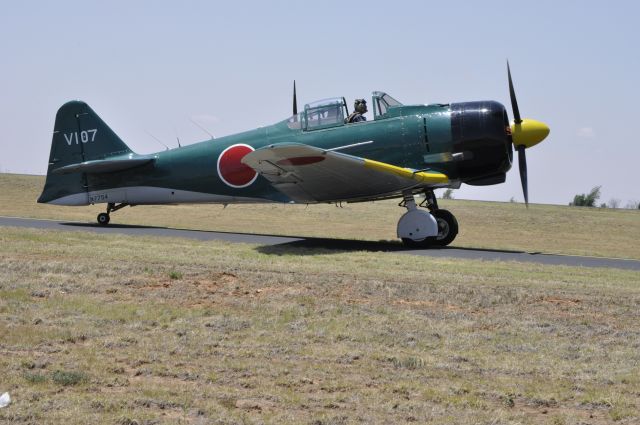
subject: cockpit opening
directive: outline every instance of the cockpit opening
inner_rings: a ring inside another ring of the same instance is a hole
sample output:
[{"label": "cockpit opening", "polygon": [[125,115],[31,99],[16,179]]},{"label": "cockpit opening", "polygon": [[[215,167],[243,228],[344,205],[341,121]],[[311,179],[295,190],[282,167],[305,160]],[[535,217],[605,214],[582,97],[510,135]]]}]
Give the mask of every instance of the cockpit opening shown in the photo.
[{"label": "cockpit opening", "polygon": [[340,98],[335,98],[325,99],[311,103],[305,105],[303,111],[289,118],[288,123],[289,128],[296,129],[302,129],[307,131],[344,125],[345,118],[348,114],[345,97]]},{"label": "cockpit opening", "polygon": [[[345,121],[349,114],[345,97],[337,97],[317,101],[305,105],[303,111],[291,117],[287,120],[288,127],[292,129],[300,129],[308,131],[333,127],[345,125]],[[383,92],[375,91],[372,95],[373,112],[375,120],[384,118],[390,108],[401,106],[401,103],[389,95]]]}]

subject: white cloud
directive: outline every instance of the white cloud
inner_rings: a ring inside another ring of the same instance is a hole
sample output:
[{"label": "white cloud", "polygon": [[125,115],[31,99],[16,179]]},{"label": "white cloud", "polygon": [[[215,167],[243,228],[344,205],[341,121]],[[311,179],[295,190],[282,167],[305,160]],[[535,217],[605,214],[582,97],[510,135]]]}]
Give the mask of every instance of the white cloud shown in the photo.
[{"label": "white cloud", "polygon": [[578,129],[577,133],[578,137],[582,138],[591,139],[595,138],[596,136],[594,129],[591,127],[583,127]]}]

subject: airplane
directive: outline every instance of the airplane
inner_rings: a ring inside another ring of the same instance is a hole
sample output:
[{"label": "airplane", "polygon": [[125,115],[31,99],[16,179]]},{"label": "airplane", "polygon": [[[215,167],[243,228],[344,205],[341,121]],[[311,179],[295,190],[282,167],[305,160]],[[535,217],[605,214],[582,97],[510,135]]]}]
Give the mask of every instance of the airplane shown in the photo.
[{"label": "airplane", "polygon": [[[544,140],[550,132],[548,125],[535,120],[521,118],[509,66],[507,62],[509,90],[514,120],[510,124],[505,106],[496,101],[476,101],[444,104],[404,105],[386,93],[377,91],[372,94],[373,120],[347,123],[348,107],[344,97],[331,98],[307,104],[298,113],[295,80],[293,92],[293,116],[273,125],[147,155],[136,154],[115,134],[87,104],[81,101],[71,101],[60,107],[56,116],[45,186],[37,202],[58,205],[80,206],[107,203],[106,211],[96,216],[99,225],[108,225],[111,213],[127,206],[190,203],[301,203],[306,204],[374,201],[401,197],[400,206],[406,209],[397,224],[397,235],[407,247],[419,248],[447,246],[454,240],[460,228],[452,212],[439,208],[434,190],[441,188],[458,188],[463,184],[484,186],[503,183],[512,164],[514,149],[518,151],[520,175],[525,202],[528,208],[528,188],[526,150]],[[418,205],[415,198],[424,195],[424,200]]]}]

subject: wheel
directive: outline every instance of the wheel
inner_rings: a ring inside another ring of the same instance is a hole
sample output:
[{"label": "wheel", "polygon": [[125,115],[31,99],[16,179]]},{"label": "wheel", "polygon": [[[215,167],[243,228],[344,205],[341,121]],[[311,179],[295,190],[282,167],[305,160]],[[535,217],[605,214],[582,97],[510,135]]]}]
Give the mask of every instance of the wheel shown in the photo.
[{"label": "wheel", "polygon": [[438,234],[431,242],[432,245],[437,246],[447,246],[454,240],[458,233],[458,222],[454,215],[447,210],[437,209],[431,213],[436,219],[438,226]]},{"label": "wheel", "polygon": [[108,224],[110,220],[110,218],[109,214],[105,213],[100,213],[99,215],[98,213],[97,220],[98,224],[103,225],[103,226]]}]

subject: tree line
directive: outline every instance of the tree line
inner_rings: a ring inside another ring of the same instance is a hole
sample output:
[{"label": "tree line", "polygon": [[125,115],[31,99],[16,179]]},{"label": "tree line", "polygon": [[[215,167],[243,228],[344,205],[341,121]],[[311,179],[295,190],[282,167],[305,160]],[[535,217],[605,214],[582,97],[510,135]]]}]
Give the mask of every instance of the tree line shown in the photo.
[{"label": "tree line", "polygon": [[[572,206],[596,207],[596,206],[601,194],[601,186],[595,186],[589,193],[577,194],[575,195],[573,201],[568,204]],[[620,200],[616,199],[612,199],[607,203],[600,203],[599,207],[604,208],[620,208]],[[625,207],[629,209],[640,209],[640,202],[629,201]]]},{"label": "tree line", "polygon": [[[601,186],[593,187],[590,192],[581,194],[576,194],[573,199],[573,201],[569,203],[569,206],[575,206],[594,207],[598,206],[602,208],[620,208],[620,200],[616,199],[612,199],[607,203],[601,203],[597,206],[597,201],[599,200],[601,193]],[[441,199],[454,199],[452,189],[448,187],[441,196]],[[629,201],[624,208],[629,209],[640,209],[640,202],[634,201]],[[515,198],[512,197],[510,202],[516,202]]]}]

